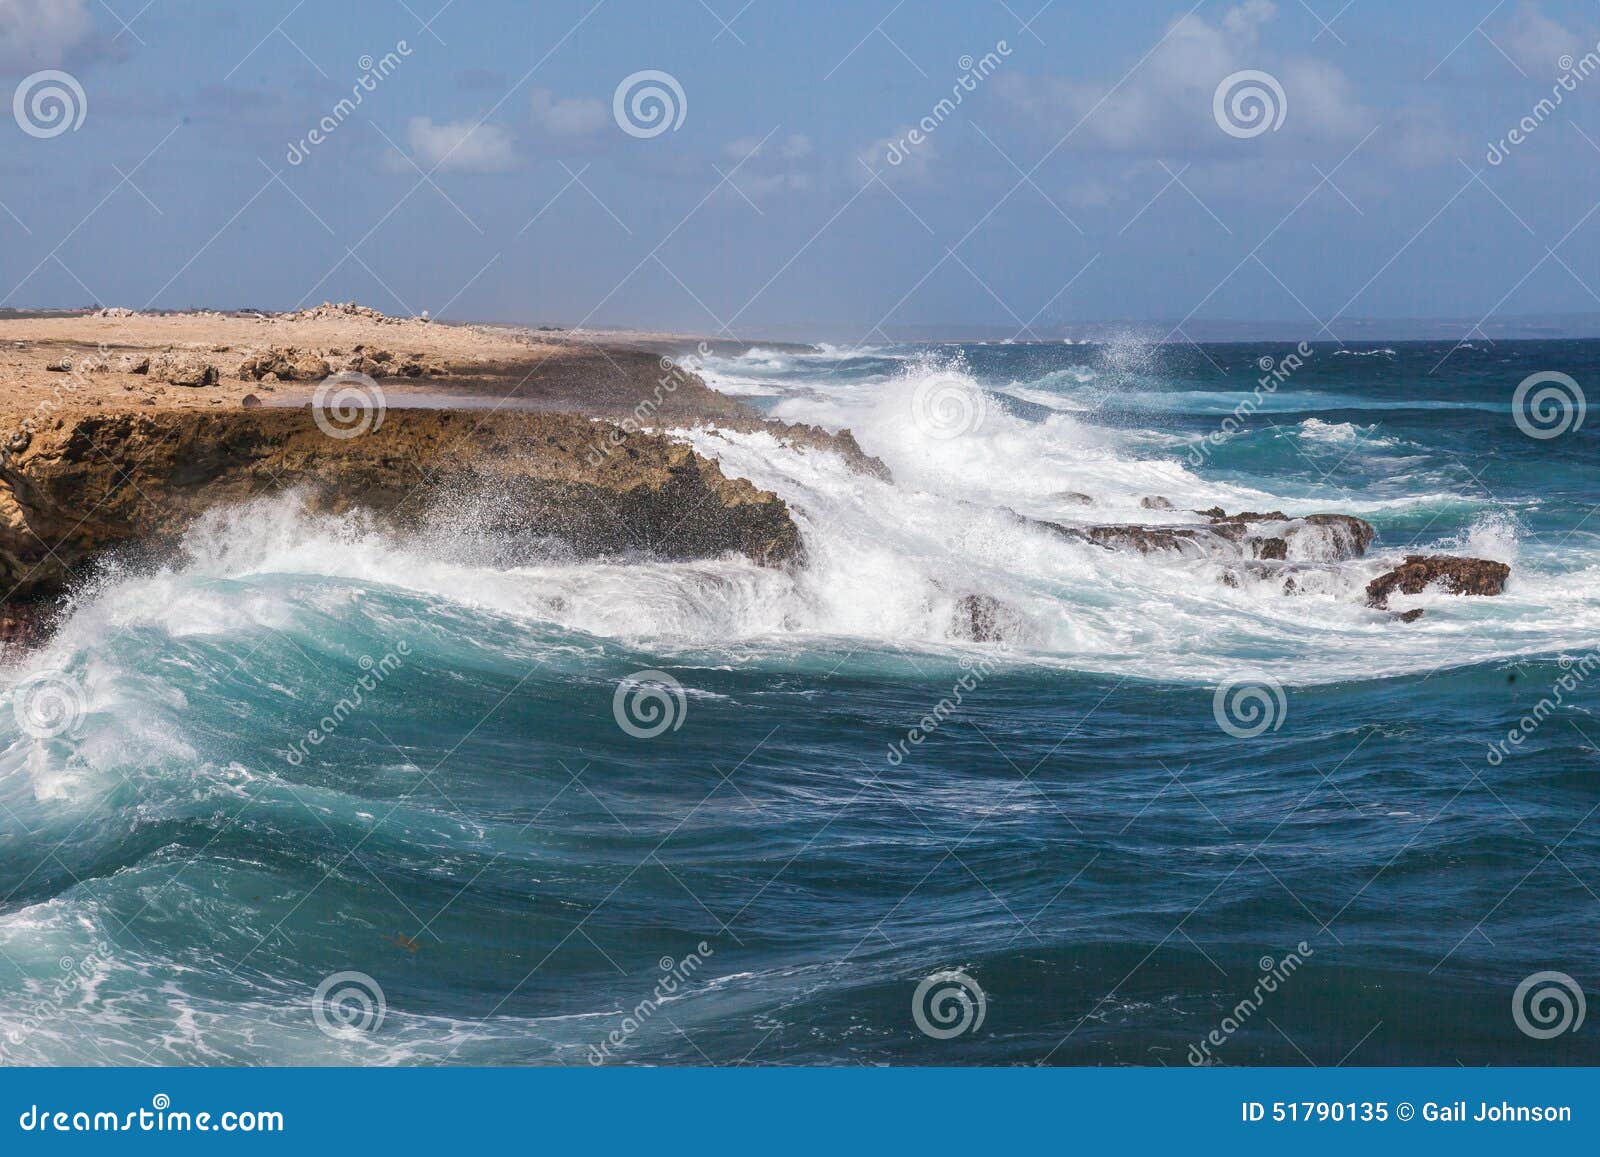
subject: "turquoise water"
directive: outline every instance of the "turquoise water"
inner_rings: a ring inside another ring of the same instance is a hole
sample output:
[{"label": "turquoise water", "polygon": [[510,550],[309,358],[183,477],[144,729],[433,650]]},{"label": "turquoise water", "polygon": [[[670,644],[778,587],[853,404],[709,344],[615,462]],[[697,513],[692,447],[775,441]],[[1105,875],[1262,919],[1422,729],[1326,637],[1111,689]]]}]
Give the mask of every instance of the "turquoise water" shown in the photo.
[{"label": "turquoise water", "polygon": [[[1592,655],[1600,626],[1600,437],[1590,423],[1544,439],[1516,424],[1512,392],[1536,371],[1600,383],[1600,343],[1316,347],[1224,438],[1211,438],[1290,346],[1154,347],[1129,343],[768,351],[689,358],[713,384],[780,417],[849,428],[894,471],[892,486],[761,435],[686,431],[697,447],[791,503],[808,549],[804,567],[766,571],[742,561],[568,560],[549,544],[494,541],[473,533],[469,508],[441,508],[434,529],[402,541],[278,498],[207,518],[165,563],[111,568],[82,589],[51,646],[6,673],[0,725],[0,1042],[7,1063],[565,1063],[1544,1064],[1600,1062],[1593,1026],[1537,1036],[1562,1010],[1516,989],[1543,971],[1595,992],[1600,869]],[[1183,521],[1209,508],[1360,513],[1380,530],[1369,559],[1342,562],[1298,546],[1299,594],[1224,557],[1115,555],[1020,522]],[[1362,587],[1401,553],[1437,549],[1510,561],[1513,579],[1501,598],[1401,597],[1426,615],[1409,626],[1363,606]],[[1009,608],[1007,642],[974,644],[953,628],[958,598],[976,592]],[[1496,759],[1490,746],[1527,716],[1534,726]]]}]

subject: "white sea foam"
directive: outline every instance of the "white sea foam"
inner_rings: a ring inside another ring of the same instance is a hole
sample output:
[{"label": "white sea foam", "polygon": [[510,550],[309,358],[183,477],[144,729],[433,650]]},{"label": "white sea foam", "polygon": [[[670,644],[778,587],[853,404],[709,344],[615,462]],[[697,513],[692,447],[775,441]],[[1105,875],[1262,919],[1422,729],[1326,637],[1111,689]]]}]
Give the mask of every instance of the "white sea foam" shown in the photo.
[{"label": "white sea foam", "polygon": [[[738,556],[698,561],[576,561],[479,540],[459,515],[401,542],[358,518],[313,516],[288,495],[209,515],[188,532],[181,557],[161,572],[117,575],[84,596],[55,641],[34,661],[85,670],[107,635],[141,628],[188,640],[310,630],[360,609],[364,591],[378,585],[545,628],[527,646],[569,648],[583,639],[614,639],[647,651],[718,662],[792,664],[808,652],[954,650],[970,647],[957,627],[959,599],[968,594],[994,595],[1016,611],[1021,633],[1010,661],[1204,681],[1248,663],[1287,682],[1316,683],[1545,651],[1600,628],[1600,568],[1555,574],[1519,561],[1509,591],[1500,599],[1447,599],[1406,631],[1364,605],[1363,586],[1403,549],[1456,549],[1490,558],[1516,558],[1519,538],[1510,520],[1482,519],[1461,542],[1397,542],[1388,554],[1354,564],[1322,565],[1308,537],[1294,552],[1309,565],[1288,597],[1279,578],[1238,568],[1233,559],[1111,552],[1028,523],[1201,522],[1200,508],[1282,510],[1291,517],[1321,511],[1473,510],[1475,500],[1445,491],[1383,497],[1277,493],[1199,476],[1141,431],[1119,432],[1058,411],[1034,423],[1011,414],[958,364],[922,362],[887,382],[806,382],[775,407],[785,417],[850,429],[895,474],[893,485],[861,474],[831,453],[787,446],[766,433],[695,429],[676,432],[733,474],[781,494],[801,527],[807,559],[800,567],[761,568]],[[92,676],[91,716],[142,714],[159,730],[175,718],[161,703],[158,677],[122,669]],[[918,389],[935,372],[986,397],[970,427],[950,437],[924,428],[916,412]],[[1172,511],[1145,509],[1148,495],[1170,500]],[[149,742],[184,743],[180,726]],[[122,758],[108,748],[102,763],[115,772]],[[552,643],[549,630],[578,633]],[[1346,437],[1330,423],[1320,436]],[[53,775],[93,774],[90,766]]]},{"label": "white sea foam", "polygon": [[1298,435],[1304,440],[1346,447],[1357,446],[1375,448],[1385,448],[1397,445],[1396,439],[1376,434],[1376,426],[1361,426],[1352,422],[1342,422],[1330,423],[1314,417],[1303,420],[1297,427]]}]

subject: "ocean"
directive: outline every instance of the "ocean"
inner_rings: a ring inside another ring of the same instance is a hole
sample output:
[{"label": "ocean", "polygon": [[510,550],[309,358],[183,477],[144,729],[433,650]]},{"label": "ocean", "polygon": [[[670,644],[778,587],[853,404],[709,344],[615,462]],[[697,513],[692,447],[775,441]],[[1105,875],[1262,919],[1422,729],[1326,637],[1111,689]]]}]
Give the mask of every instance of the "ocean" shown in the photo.
[{"label": "ocean", "polygon": [[[1600,342],[1159,345],[1132,338],[1112,342],[772,348],[684,355],[709,383],[777,418],[851,429],[893,483],[758,432],[683,431],[698,450],[787,500],[805,540],[804,565],[571,559],[553,545],[493,541],[462,518],[398,541],[359,518],[310,515],[290,494],[211,514],[166,558],[130,558],[83,579],[51,643],[0,674],[0,1061],[10,1064],[302,1064],[1531,1065],[1600,1063],[1582,993],[1600,991],[1600,720],[1600,420],[1579,423],[1581,390],[1600,384]],[[1367,558],[1337,563],[1310,537],[1272,567],[1207,554],[1112,552],[1037,525],[1189,521],[1212,508],[1358,515],[1379,532]],[[1365,606],[1364,585],[1407,553],[1457,553],[1511,564],[1501,596],[1399,595],[1388,613]],[[1002,641],[974,642],[959,626],[968,595],[991,600]]]}]

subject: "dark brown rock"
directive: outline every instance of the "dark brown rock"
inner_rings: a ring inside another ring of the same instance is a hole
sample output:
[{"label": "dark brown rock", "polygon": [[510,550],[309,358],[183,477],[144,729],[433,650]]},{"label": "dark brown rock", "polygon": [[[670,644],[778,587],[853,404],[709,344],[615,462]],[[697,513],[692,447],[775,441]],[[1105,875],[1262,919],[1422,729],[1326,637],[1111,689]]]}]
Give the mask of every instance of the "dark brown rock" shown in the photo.
[{"label": "dark brown rock", "polygon": [[313,511],[368,510],[390,526],[412,527],[443,503],[470,508],[481,529],[522,542],[551,539],[582,555],[610,555],[637,552],[672,558],[709,557],[736,550],[767,566],[798,559],[802,551],[798,530],[782,500],[742,479],[730,479],[711,461],[662,435],[618,431],[602,445],[596,424],[582,415],[504,412],[485,414],[397,408],[376,428],[351,438],[331,438],[318,427],[309,408],[263,407],[254,409],[80,414],[34,434],[25,449],[0,461],[0,580],[16,599],[54,595],[82,564],[115,547],[168,542],[205,510],[293,487],[301,490]]},{"label": "dark brown rock", "polygon": [[1459,595],[1492,596],[1501,594],[1511,571],[1508,565],[1497,561],[1442,555],[1409,555],[1402,565],[1372,580],[1366,588],[1368,604],[1376,608],[1385,608],[1392,593],[1417,594],[1437,584],[1448,593]]}]

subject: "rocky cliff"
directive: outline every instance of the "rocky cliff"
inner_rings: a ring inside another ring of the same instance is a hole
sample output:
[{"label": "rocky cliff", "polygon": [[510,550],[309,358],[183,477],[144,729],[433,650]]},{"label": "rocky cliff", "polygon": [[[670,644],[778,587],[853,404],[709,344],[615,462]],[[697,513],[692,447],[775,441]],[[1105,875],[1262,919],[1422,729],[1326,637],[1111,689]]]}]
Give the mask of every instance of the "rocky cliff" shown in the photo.
[{"label": "rocky cliff", "polygon": [[312,509],[336,513],[360,507],[401,528],[415,523],[440,501],[468,496],[484,530],[552,539],[584,555],[647,552],[660,557],[705,557],[736,550],[767,566],[794,560],[801,553],[798,532],[782,500],[744,480],[726,478],[716,464],[660,434],[615,430],[578,414],[392,409],[376,428],[346,439],[323,432],[310,409],[260,408],[196,413],[172,411],[60,414],[12,437],[0,469],[0,592],[11,605],[53,594],[98,554],[127,544],[156,545],[169,540],[206,509],[292,488],[304,491]]}]

